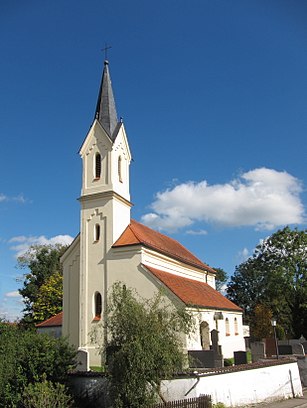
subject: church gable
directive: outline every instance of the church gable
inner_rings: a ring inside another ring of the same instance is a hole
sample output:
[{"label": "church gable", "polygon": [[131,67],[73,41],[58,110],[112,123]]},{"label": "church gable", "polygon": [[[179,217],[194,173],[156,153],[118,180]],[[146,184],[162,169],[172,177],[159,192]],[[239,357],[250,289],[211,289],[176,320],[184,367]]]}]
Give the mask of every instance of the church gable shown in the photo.
[{"label": "church gable", "polygon": [[82,190],[84,194],[88,191],[97,190],[101,187],[106,186],[110,183],[110,169],[109,163],[110,159],[109,156],[112,149],[112,142],[102,127],[97,120],[95,120],[79,152],[83,162],[83,175]]}]

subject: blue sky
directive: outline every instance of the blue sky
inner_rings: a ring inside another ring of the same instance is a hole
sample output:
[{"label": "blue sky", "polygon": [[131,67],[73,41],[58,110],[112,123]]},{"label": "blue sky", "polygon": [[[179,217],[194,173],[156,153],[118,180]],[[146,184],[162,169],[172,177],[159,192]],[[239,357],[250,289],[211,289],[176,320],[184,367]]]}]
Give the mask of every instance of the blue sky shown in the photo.
[{"label": "blue sky", "polygon": [[306,229],[306,218],[307,50],[307,3],[303,0],[215,0],[97,1],[66,0],[62,1],[12,0],[0,4],[0,132],[1,136],[0,189],[0,316],[13,319],[20,313],[22,305],[16,293],[21,284],[15,280],[23,274],[16,267],[16,259],[30,244],[67,242],[79,232],[79,197],[81,185],[81,163],[78,150],[93,120],[104,56],[101,50],[105,43],[113,45],[108,55],[118,114],[123,117],[134,161],[131,166],[131,192],[134,218],[170,235],[185,245],[201,259],[214,267],[222,267],[231,275],[239,264],[250,255],[259,241],[285,225]]}]

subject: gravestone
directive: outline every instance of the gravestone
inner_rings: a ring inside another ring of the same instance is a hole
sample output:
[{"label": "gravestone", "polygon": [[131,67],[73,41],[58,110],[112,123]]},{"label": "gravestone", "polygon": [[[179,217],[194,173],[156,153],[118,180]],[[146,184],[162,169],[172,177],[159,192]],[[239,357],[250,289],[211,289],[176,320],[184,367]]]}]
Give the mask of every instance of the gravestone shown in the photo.
[{"label": "gravestone", "polygon": [[237,351],[235,352],[234,353],[234,364],[236,365],[247,364],[247,355],[246,351]]},{"label": "gravestone", "polygon": [[292,350],[293,354],[300,355],[305,355],[304,348],[302,344],[292,344]]},{"label": "gravestone", "polygon": [[265,347],[265,343],[263,342],[258,341],[256,342],[251,342],[250,346],[252,357],[252,362],[256,362],[265,358],[266,356]]},{"label": "gravestone", "polygon": [[304,353],[307,354],[307,342],[306,341],[302,343],[302,345],[304,349]]},{"label": "gravestone", "polygon": [[212,345],[211,347],[214,352],[214,358],[215,362],[214,363],[214,367],[223,367],[223,358],[221,350],[221,346],[219,346],[218,341],[219,343],[218,331],[215,329],[214,328],[211,332],[211,339]]},{"label": "gravestone", "polygon": [[215,354],[213,350],[190,350],[192,351],[188,351],[189,361],[190,368],[214,368],[215,366]]},{"label": "gravestone", "polygon": [[212,345],[212,349],[215,353],[219,354],[220,350],[219,351],[218,339],[219,341],[218,335],[218,331],[214,329],[211,332],[211,339]]},{"label": "gravestone", "polygon": [[85,350],[79,349],[81,350],[78,350],[76,358],[78,363],[77,367],[76,367],[78,371],[89,371],[89,363],[88,352]]},{"label": "gravestone", "polygon": [[292,345],[288,344],[284,344],[282,345],[278,345],[278,351],[279,355],[292,355],[293,353],[292,349]]}]

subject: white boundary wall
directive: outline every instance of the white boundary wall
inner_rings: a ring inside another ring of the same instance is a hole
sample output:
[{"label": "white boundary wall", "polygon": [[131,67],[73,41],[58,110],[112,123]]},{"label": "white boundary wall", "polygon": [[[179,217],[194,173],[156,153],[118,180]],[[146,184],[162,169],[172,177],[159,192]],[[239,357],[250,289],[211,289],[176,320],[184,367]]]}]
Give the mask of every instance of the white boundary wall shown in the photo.
[{"label": "white boundary wall", "polygon": [[211,395],[213,404],[220,402],[230,407],[266,402],[302,396],[302,387],[297,362],[295,361],[269,366],[265,365],[261,367],[239,371],[214,374],[199,374],[194,377],[162,381],[161,392],[164,398],[168,401],[197,397],[203,394],[207,394]]}]

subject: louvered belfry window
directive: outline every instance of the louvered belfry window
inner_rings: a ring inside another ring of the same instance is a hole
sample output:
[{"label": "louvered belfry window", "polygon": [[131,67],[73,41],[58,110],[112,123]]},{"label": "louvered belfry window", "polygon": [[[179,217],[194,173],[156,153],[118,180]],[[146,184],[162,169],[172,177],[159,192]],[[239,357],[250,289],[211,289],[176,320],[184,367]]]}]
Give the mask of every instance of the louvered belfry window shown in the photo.
[{"label": "louvered belfry window", "polygon": [[98,179],[101,177],[101,155],[98,153],[96,153],[95,158],[95,178]]}]

